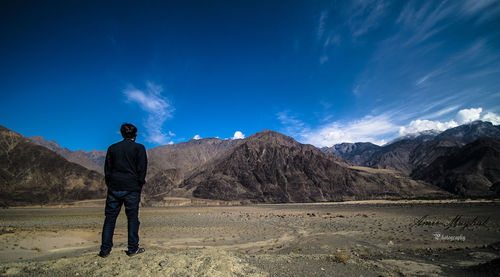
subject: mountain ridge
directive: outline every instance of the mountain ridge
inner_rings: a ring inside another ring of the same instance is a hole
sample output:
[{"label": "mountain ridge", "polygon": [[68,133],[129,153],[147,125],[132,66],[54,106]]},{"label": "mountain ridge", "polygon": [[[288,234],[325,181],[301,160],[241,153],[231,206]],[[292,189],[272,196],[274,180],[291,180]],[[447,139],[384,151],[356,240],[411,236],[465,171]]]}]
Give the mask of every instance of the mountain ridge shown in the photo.
[{"label": "mountain ridge", "polygon": [[419,169],[412,173],[413,178],[424,180],[434,184],[448,191],[461,196],[469,196],[500,195],[500,139],[488,137],[482,137],[462,147],[454,147],[447,153],[434,160],[429,166]]},{"label": "mountain ridge", "polygon": [[104,162],[106,153],[105,151],[95,150],[95,149],[89,152],[85,150],[77,150],[73,151],[67,148],[61,147],[56,141],[52,140],[47,140],[41,136],[31,136],[27,138],[37,144],[45,147],[57,153],[65,158],[69,161],[79,164],[87,168],[98,172],[104,175]]},{"label": "mountain ridge", "polygon": [[66,201],[99,198],[104,197],[105,188],[104,177],[96,171],[90,170],[78,164],[67,161],[64,157],[49,149],[34,143],[22,135],[0,125],[0,201],[3,206],[30,204],[57,203]]},{"label": "mountain ridge", "polygon": [[439,189],[407,179],[403,182],[392,175],[353,169],[350,163],[339,157],[325,153],[313,146],[299,143],[292,138],[273,131],[265,130],[249,137],[235,147],[230,149],[209,164],[194,173],[180,184],[178,188],[186,190],[196,197],[224,200],[250,199],[255,202],[261,203],[304,202],[356,199],[366,199],[391,196],[397,197],[404,196],[415,196],[414,190],[426,189],[440,194]]},{"label": "mountain ridge", "polygon": [[[160,146],[147,150],[149,160],[147,182],[144,188],[144,195],[148,200],[157,201],[168,196],[197,197],[224,200],[249,199],[257,203],[266,203],[328,201],[355,199],[371,199],[381,197],[410,197],[443,193],[442,188],[454,193],[458,192],[442,184],[411,173],[423,170],[441,157],[446,156],[464,146],[466,142],[484,134],[495,135],[500,133],[500,127],[485,122],[476,122],[463,126],[459,126],[437,134],[425,132],[419,136],[411,136],[381,147],[371,143],[344,143],[321,149],[309,144],[303,144],[286,135],[267,129],[243,139],[233,140],[214,138],[195,139],[171,145]],[[105,152],[77,150],[67,155],[66,159],[79,155],[95,160],[101,157],[104,164]],[[41,137],[30,137],[30,141],[37,141],[47,149],[51,147],[60,152],[68,154],[69,149],[63,148],[55,141],[47,141]],[[0,178],[10,178],[3,171]],[[397,171],[380,171],[375,168],[395,170]],[[77,163],[81,163],[81,159],[73,159]],[[421,180],[413,180],[409,177]]]},{"label": "mountain ridge", "polygon": [[[470,123],[451,128],[439,133],[432,131],[421,132],[420,135],[412,135],[408,137],[397,139],[393,142],[377,148],[373,147],[368,151],[357,150],[357,160],[350,156],[348,152],[340,153],[343,157],[357,165],[385,169],[398,170],[410,175],[415,169],[425,165],[429,165],[436,158],[446,153],[447,147],[462,146],[475,140],[481,137],[495,137],[500,138],[500,125],[494,125],[490,122],[479,121],[475,121]],[[323,151],[332,152],[331,148],[338,148],[344,144],[337,144]]]}]

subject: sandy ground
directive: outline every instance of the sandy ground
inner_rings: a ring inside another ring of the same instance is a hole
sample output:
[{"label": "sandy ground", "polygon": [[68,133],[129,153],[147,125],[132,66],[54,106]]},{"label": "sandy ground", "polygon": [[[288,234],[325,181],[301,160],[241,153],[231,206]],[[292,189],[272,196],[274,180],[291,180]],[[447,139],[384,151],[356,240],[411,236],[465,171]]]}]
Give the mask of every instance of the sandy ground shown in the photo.
[{"label": "sandy ground", "polygon": [[133,257],[126,256],[126,218],[123,213],[119,217],[115,234],[115,246],[110,256],[104,259],[97,257],[103,220],[103,209],[93,202],[87,206],[81,203],[72,207],[68,206],[39,208],[33,207],[0,210],[0,276],[357,276],[498,276],[500,272],[500,201],[366,201],[312,204],[281,204],[267,205],[140,208],[140,242],[147,252]]}]

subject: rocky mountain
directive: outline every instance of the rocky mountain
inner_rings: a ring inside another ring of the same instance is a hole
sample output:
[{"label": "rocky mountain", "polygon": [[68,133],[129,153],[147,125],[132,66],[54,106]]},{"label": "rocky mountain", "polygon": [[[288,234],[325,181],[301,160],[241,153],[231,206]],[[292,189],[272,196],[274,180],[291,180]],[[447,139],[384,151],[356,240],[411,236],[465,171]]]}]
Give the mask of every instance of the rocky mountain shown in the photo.
[{"label": "rocky mountain", "polygon": [[469,143],[474,141],[481,137],[485,137],[500,138],[500,125],[494,125],[490,122],[479,121],[475,121],[468,124],[461,125],[457,127],[446,130],[436,136],[436,139],[456,139],[464,143]]},{"label": "rocky mountain", "polygon": [[215,138],[206,138],[197,140],[193,139],[188,141],[171,145],[166,145],[153,148],[147,151],[148,159],[148,179],[152,178],[157,174],[164,170],[177,169],[183,174],[190,171],[195,168],[214,158],[214,157],[237,144],[240,140],[226,140]]},{"label": "rocky mountain", "polygon": [[0,203],[4,206],[26,204],[40,204],[85,199],[100,198],[104,197],[105,189],[104,177],[96,171],[89,170],[78,164],[70,162],[55,152],[34,143],[23,136],[0,125]]},{"label": "rocky mountain", "polygon": [[402,172],[408,175],[412,172],[415,167],[415,165],[411,163],[413,157],[413,153],[416,148],[426,141],[422,141],[413,139],[403,139],[382,147],[377,151],[370,156],[363,165],[374,168],[397,170]]},{"label": "rocky mountain", "polygon": [[[175,195],[175,187],[179,185],[184,179],[190,175],[192,171],[202,166],[241,142],[243,140],[224,140],[216,138],[206,138],[197,140],[193,139],[186,142],[152,148],[147,151],[148,159],[148,168],[147,185],[144,189],[146,194],[153,197],[159,194],[164,194],[169,191],[170,195]],[[186,195],[185,191],[180,190],[179,195]]]},{"label": "rocky mountain", "polygon": [[462,147],[454,147],[449,149],[448,153],[434,160],[429,166],[416,170],[412,175],[413,178],[421,179],[434,184],[450,192],[463,196],[482,196],[495,194],[500,196],[500,139],[483,137]]},{"label": "rocky mountain", "polygon": [[57,153],[65,158],[69,161],[79,164],[87,168],[98,172],[104,175],[104,164],[106,153],[105,151],[93,150],[89,152],[85,150],[79,150],[73,151],[66,148],[61,147],[58,143],[52,140],[48,141],[40,136],[32,136],[27,138],[37,144],[45,147]]},{"label": "rocky mountain", "polygon": [[326,153],[311,145],[300,144],[292,138],[273,131],[265,130],[239,142],[234,146],[197,169],[178,186],[172,186],[169,190],[178,193],[183,190],[187,196],[191,195],[196,197],[225,200],[249,199],[255,202],[275,203],[280,202],[302,202],[395,197],[408,197],[443,193],[436,187],[420,182],[386,171],[356,167],[341,158]]},{"label": "rocky mountain", "polygon": [[500,126],[496,126],[489,122],[477,121],[452,128],[440,133],[432,132],[425,132],[420,134],[398,139],[373,151],[362,152],[357,156],[352,157],[348,155],[343,156],[348,160],[359,165],[375,168],[397,170],[409,175],[416,169],[424,167],[429,165],[437,158],[447,153],[451,149],[462,146],[475,140],[481,137],[489,137],[500,138]]},{"label": "rocky mountain", "polygon": [[343,143],[334,145],[331,147],[324,147],[320,149],[325,152],[336,155],[356,165],[364,165],[371,156],[381,148],[381,147],[372,143],[366,142],[367,143],[361,142],[355,143]]},{"label": "rocky mountain", "polygon": [[434,139],[435,137],[441,133],[441,131],[433,130],[427,130],[419,132],[407,134],[396,138],[388,143],[386,144],[388,145],[403,140],[409,140],[428,141]]}]

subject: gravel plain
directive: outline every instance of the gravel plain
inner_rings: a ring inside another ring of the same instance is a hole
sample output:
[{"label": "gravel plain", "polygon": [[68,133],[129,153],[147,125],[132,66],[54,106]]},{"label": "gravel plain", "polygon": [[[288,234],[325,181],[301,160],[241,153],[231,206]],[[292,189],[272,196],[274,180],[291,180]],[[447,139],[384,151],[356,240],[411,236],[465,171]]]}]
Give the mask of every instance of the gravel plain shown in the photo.
[{"label": "gravel plain", "polygon": [[500,240],[500,201],[410,201],[367,201],[324,203],[240,205],[236,206],[171,206],[140,209],[140,242],[146,253],[132,257],[126,256],[126,218],[122,210],[115,231],[115,246],[110,256],[104,259],[96,256],[99,248],[104,206],[102,201],[61,206],[12,208],[0,210],[0,276],[357,276],[499,276]]}]

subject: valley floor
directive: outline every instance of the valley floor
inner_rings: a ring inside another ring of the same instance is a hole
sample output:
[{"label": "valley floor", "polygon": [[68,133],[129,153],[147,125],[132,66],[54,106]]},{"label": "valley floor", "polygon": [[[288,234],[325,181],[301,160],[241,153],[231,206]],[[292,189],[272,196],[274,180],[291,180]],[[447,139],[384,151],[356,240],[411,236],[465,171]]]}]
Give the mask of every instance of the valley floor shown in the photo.
[{"label": "valley floor", "polygon": [[275,204],[236,206],[195,206],[151,208],[140,208],[140,227],[141,246],[146,248],[146,253],[130,258],[125,255],[126,243],[126,218],[123,211],[118,220],[115,235],[115,248],[106,260],[96,256],[99,249],[101,228],[104,219],[103,206],[94,205],[59,208],[14,208],[0,210],[0,275],[7,276],[274,276],[494,276],[500,272],[500,201],[359,201],[353,202],[310,204]]}]

